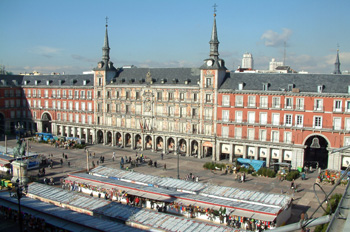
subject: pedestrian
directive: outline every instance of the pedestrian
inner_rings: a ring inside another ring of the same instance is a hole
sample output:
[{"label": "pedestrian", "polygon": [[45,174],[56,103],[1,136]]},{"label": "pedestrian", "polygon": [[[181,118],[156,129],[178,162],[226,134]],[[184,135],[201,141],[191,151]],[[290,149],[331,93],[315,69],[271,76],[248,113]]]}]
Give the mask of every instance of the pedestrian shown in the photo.
[{"label": "pedestrian", "polygon": [[68,157],[66,153],[65,158],[67,161],[68,159]]},{"label": "pedestrian", "polygon": [[70,166],[70,161],[67,162],[68,166],[69,168]]},{"label": "pedestrian", "polygon": [[113,152],[112,158],[113,162],[115,158],[115,152]]},{"label": "pedestrian", "polygon": [[157,161],[154,161],[154,165],[156,169],[157,167]]},{"label": "pedestrian", "polygon": [[199,176],[196,176],[196,182],[199,182]]},{"label": "pedestrian", "polygon": [[163,165],[163,170],[166,170],[166,164]]},{"label": "pedestrian", "polygon": [[43,175],[45,175],[45,168],[43,168],[42,171]]},{"label": "pedestrian", "polygon": [[93,168],[95,168],[95,164],[93,160],[92,163]]},{"label": "pedestrian", "polygon": [[95,151],[93,154],[93,158],[95,158]]},{"label": "pedestrian", "polygon": [[65,156],[63,152],[62,154],[62,158],[65,158]]},{"label": "pedestrian", "polygon": [[295,188],[295,185],[294,178],[291,183],[291,187],[290,185],[291,189],[293,189]]},{"label": "pedestrian", "polygon": [[163,160],[163,157],[164,155],[162,151],[161,156],[161,160]]},{"label": "pedestrian", "polygon": [[60,163],[62,167],[63,164],[63,159],[60,159]]}]

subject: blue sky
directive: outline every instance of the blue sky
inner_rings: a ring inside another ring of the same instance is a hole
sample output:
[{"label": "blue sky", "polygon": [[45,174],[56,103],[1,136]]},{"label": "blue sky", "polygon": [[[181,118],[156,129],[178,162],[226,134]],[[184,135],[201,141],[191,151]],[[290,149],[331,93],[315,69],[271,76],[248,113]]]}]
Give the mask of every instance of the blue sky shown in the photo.
[{"label": "blue sky", "polygon": [[102,49],[105,30],[105,17],[108,16],[109,32],[110,56],[116,67],[133,64],[139,67],[199,67],[209,55],[209,43],[213,22],[213,4],[217,4],[217,23],[220,57],[226,61],[227,68],[231,70],[240,65],[243,54],[248,51],[253,54],[256,69],[268,69],[268,62],[273,58],[283,62],[283,43],[286,42],[286,64],[298,71],[304,70],[313,73],[331,73],[334,69],[337,46],[339,44],[341,64],[341,71],[350,70],[350,19],[349,14],[350,0],[247,0],[243,1],[223,0],[210,1],[206,0],[113,0],[108,1],[76,0],[61,0],[57,1],[39,0],[26,1],[22,0],[1,0],[0,5],[1,12],[0,17],[0,64],[5,65],[7,70],[14,73],[38,71],[42,73],[61,72],[75,74],[92,69],[102,57]]}]

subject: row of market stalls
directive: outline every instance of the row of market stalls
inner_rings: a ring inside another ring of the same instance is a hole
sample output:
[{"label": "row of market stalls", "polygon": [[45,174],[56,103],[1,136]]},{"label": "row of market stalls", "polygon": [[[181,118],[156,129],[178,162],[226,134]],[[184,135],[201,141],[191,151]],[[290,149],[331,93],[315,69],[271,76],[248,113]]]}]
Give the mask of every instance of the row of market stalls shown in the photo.
[{"label": "row of market stalls", "polygon": [[[122,204],[108,199],[94,197],[80,193],[83,188],[75,189],[76,191],[72,191],[47,185],[37,183],[33,183],[29,185],[27,197],[29,197],[56,206],[93,216],[93,218],[104,218],[114,222],[125,223],[128,228],[145,230],[150,231],[215,231],[242,231],[234,228],[207,222],[203,222],[198,220],[186,218],[170,214],[162,213],[156,211],[134,206]],[[114,231],[131,231],[129,230],[119,229],[115,228]]]},{"label": "row of market stalls", "polygon": [[[83,232],[106,231],[114,231],[137,232],[144,231],[144,230],[128,226],[121,222],[98,218],[91,216],[53,204],[33,198],[23,197],[21,200],[21,213],[24,218],[28,217],[38,219],[45,224],[45,229],[42,231],[79,231]],[[0,201],[1,213],[6,216],[17,214],[18,205],[17,198],[10,197],[8,191],[2,191],[0,194]],[[33,188],[38,189],[44,189],[47,193],[49,186],[34,184]],[[58,189],[54,187],[50,187],[50,189]],[[8,216],[8,220],[10,220]]]},{"label": "row of market stalls", "polygon": [[169,178],[165,178],[133,172],[129,172],[100,166],[91,170],[89,175],[81,173],[72,174],[65,179],[65,183],[68,187],[91,195],[110,198],[123,203],[133,203],[134,198],[139,198],[144,200],[144,207],[151,208],[160,208],[165,207],[167,212],[189,217],[195,217],[199,219],[208,220],[220,223],[221,219],[215,212],[219,212],[224,209],[226,215],[242,222],[246,220],[262,223],[267,225],[274,224],[278,226],[283,225],[289,218],[291,214],[291,198],[285,195],[265,193],[221,186],[210,185]]}]

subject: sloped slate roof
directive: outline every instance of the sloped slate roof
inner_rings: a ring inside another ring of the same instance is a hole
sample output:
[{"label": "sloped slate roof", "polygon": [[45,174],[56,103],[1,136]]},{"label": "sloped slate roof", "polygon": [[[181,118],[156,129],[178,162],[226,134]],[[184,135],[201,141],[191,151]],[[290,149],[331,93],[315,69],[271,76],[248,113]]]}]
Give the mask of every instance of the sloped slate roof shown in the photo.
[{"label": "sloped slate roof", "polygon": [[[197,82],[200,78],[200,70],[197,68],[127,68],[123,69],[120,69],[117,76],[116,81],[117,85],[119,83],[118,80],[124,79],[126,83],[130,83],[128,81],[132,79],[137,83],[142,80],[145,82],[147,78],[147,74],[150,73],[150,77],[152,78],[154,84],[163,84],[161,81],[162,79],[166,81],[163,83],[169,85],[169,84],[173,85],[175,84],[184,85],[186,80],[189,80],[188,85],[198,85]],[[176,83],[173,82],[174,79],[178,79]]]},{"label": "sloped slate roof", "polygon": [[[17,80],[18,86],[24,85],[24,81],[28,81],[26,86],[33,86],[35,85],[35,81],[38,80],[39,81],[37,85],[38,86],[47,86],[46,80],[50,80],[50,85],[48,86],[84,86],[83,83],[84,80],[87,80],[86,86],[93,86],[93,82],[94,76],[93,74],[77,74],[75,75],[32,75],[28,76],[16,75],[0,75],[0,80],[6,80],[7,82],[7,86],[14,86],[14,84],[12,80]],[[62,85],[59,84],[59,80],[63,80],[64,81],[60,84]],[[2,84],[0,81],[0,86],[2,86]],[[72,80],[74,80],[73,84]]]},{"label": "sloped slate roof", "polygon": [[232,73],[231,71],[230,75],[223,83],[220,87],[220,92],[226,92],[234,90],[238,90],[239,83],[244,83],[243,90],[262,91],[264,83],[269,83],[268,91],[280,91],[283,89],[287,90],[289,84],[293,84],[293,88],[297,88],[300,92],[311,93],[317,93],[317,89],[319,85],[323,85],[323,93],[348,93],[348,86],[350,86],[350,75],[319,74],[270,74],[248,73]]}]

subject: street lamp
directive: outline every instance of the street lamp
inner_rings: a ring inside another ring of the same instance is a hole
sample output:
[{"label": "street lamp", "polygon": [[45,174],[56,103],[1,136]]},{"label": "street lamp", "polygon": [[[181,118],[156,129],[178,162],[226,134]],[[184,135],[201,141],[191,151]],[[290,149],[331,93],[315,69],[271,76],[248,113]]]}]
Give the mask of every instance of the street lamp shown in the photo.
[{"label": "street lamp", "polygon": [[15,190],[13,194],[12,190],[11,192],[12,188],[7,189],[9,190],[10,197],[15,198],[17,198],[18,202],[18,215],[20,230],[22,232],[23,230],[23,221],[21,215],[21,206],[20,202],[21,198],[27,194],[28,190],[28,186],[19,183],[19,179],[17,179],[15,185]]},{"label": "street lamp", "polygon": [[180,179],[179,170],[179,158],[180,154],[179,150],[179,146],[178,145],[176,149],[177,155],[177,179]]}]

